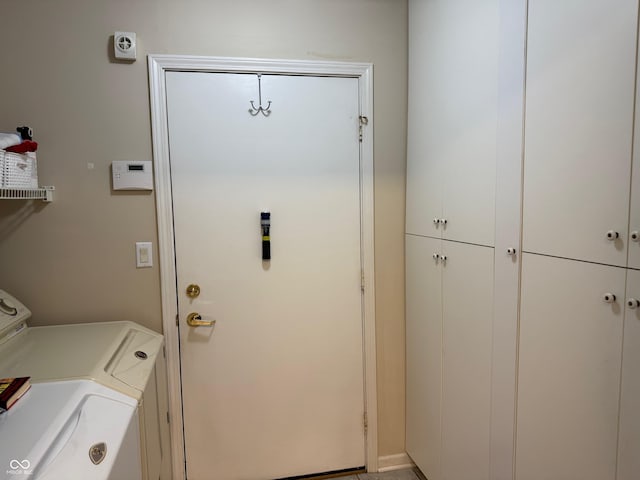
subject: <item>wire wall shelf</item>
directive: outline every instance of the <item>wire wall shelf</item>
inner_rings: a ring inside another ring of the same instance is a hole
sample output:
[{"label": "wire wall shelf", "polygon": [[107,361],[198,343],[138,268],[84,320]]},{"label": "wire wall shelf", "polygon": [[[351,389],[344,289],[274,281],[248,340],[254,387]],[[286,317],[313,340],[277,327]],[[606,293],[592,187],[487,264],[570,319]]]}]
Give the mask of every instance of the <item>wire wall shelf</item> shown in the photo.
[{"label": "wire wall shelf", "polygon": [[53,202],[53,192],[55,191],[55,187],[51,186],[44,186],[37,188],[30,189],[20,188],[8,188],[0,187],[0,200],[41,200],[44,202]]}]

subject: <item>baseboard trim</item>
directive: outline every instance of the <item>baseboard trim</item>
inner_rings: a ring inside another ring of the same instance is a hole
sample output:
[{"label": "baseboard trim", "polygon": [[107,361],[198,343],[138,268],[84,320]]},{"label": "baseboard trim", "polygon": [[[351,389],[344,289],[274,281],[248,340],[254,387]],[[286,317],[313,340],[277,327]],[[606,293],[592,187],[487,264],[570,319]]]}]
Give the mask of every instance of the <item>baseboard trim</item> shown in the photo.
[{"label": "baseboard trim", "polygon": [[415,466],[410,457],[405,453],[391,455],[378,457],[378,472],[385,472],[403,469],[407,468],[411,468]]}]

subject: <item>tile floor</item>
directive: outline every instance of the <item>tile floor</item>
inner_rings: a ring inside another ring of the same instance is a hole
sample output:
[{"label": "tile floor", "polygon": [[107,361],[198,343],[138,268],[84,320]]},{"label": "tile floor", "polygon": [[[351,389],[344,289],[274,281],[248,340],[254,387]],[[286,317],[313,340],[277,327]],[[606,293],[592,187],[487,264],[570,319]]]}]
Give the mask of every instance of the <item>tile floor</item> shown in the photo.
[{"label": "tile floor", "polygon": [[404,469],[402,470],[398,470],[382,473],[365,473],[343,477],[339,477],[337,480],[423,480],[424,478],[417,470],[411,469]]}]

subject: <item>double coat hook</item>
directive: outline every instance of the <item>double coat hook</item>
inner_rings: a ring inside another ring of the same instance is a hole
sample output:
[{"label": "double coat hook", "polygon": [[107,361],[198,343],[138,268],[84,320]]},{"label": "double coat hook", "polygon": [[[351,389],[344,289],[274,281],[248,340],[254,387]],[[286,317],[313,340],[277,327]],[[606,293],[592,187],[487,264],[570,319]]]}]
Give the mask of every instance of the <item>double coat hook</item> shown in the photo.
[{"label": "double coat hook", "polygon": [[250,101],[251,106],[252,108],[248,111],[253,117],[261,113],[265,116],[269,116],[271,112],[270,107],[272,102],[268,100],[268,105],[265,107],[262,106],[261,85],[261,80],[262,74],[257,74],[258,79],[259,97],[259,106],[257,109],[254,104],[254,101]]}]

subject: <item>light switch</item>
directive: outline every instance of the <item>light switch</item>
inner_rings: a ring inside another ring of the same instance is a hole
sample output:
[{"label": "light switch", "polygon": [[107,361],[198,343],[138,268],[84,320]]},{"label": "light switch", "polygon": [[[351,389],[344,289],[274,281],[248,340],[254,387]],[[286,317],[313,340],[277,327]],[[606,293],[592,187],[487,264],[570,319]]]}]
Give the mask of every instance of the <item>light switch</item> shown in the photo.
[{"label": "light switch", "polygon": [[136,268],[145,268],[153,266],[152,253],[152,242],[136,242]]}]

